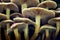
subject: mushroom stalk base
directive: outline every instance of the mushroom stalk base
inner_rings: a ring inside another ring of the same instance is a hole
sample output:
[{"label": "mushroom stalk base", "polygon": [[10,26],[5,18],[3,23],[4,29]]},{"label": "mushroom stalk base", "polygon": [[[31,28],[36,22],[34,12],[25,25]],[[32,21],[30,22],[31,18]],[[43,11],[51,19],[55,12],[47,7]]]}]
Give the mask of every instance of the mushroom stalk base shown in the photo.
[{"label": "mushroom stalk base", "polygon": [[10,38],[8,34],[7,35],[7,30],[4,30],[4,33],[6,40],[10,40]]},{"label": "mushroom stalk base", "polygon": [[49,30],[47,28],[46,33],[46,40],[49,40]]},{"label": "mushroom stalk base", "polygon": [[24,34],[25,40],[29,40],[28,31],[28,24],[26,24],[26,28],[24,30]]},{"label": "mushroom stalk base", "polygon": [[36,15],[36,20],[35,31],[31,39],[31,40],[35,40],[38,35],[40,31],[40,19],[41,19],[40,15]]},{"label": "mushroom stalk base", "polygon": [[57,29],[56,30],[56,36],[57,36],[60,30],[60,22],[56,22]]},{"label": "mushroom stalk base", "polygon": [[19,36],[18,29],[16,29],[18,28],[14,29],[14,33],[16,40],[20,40],[22,38]]}]

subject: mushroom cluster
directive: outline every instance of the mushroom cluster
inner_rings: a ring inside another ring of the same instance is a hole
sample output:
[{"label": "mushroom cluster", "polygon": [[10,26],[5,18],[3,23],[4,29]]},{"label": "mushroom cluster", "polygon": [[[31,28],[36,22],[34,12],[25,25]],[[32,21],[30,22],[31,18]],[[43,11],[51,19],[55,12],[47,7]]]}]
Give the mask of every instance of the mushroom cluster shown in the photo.
[{"label": "mushroom cluster", "polygon": [[59,36],[60,28],[60,8],[57,8],[57,3],[55,1],[49,0],[43,1],[45,0],[0,0],[1,1],[0,4],[0,40],[56,40],[57,36]]}]

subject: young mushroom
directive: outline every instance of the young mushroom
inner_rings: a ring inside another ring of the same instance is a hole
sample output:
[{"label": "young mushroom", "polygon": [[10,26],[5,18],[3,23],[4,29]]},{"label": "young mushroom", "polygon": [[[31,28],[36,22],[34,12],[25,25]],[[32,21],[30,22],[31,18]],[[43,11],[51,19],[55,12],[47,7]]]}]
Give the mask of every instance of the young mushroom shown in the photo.
[{"label": "young mushroom", "polygon": [[1,27],[3,24],[4,26],[7,25],[6,29],[7,27],[7,31],[5,28],[4,32],[6,39],[6,40],[10,40],[10,38],[8,34],[7,36],[7,32],[9,28],[10,27],[6,24],[9,24],[13,22],[12,20],[5,20],[3,21],[0,22]]},{"label": "young mushroom", "polygon": [[[0,22],[4,20],[7,20],[7,16],[5,14],[1,13],[0,14]],[[0,40],[2,40],[1,35],[1,33],[2,29],[1,31],[2,26],[0,24]]]},{"label": "young mushroom", "polygon": [[0,2],[0,9],[2,9],[1,12],[3,9],[7,9],[5,10],[10,9],[8,11],[12,10],[16,12],[19,12],[18,8],[16,4],[12,3],[8,2],[10,3],[6,3],[2,2],[1,4]]},{"label": "young mushroom", "polygon": [[53,1],[43,1],[45,2],[41,2],[41,3],[37,5],[38,7],[47,8],[47,9],[51,8],[55,9],[57,7],[57,3]]},{"label": "young mushroom", "polygon": [[60,14],[60,8],[58,8],[55,10],[56,16],[58,16],[59,18]]},{"label": "young mushroom", "polygon": [[44,32],[45,31],[46,36],[46,40],[52,40],[50,39],[49,38],[49,34],[50,36],[49,30],[51,33],[51,29],[52,30],[56,31],[56,28],[50,25],[43,25],[42,27],[41,25],[40,32]]},{"label": "young mushroom", "polygon": [[[3,6],[4,9],[6,9],[6,14],[8,19],[10,19],[10,10],[15,10],[13,11],[18,12],[19,11],[17,5],[13,3],[3,3],[5,2],[1,3],[0,2],[0,6]],[[7,27],[8,30],[10,25],[10,24],[8,22]]]},{"label": "young mushroom", "polygon": [[[43,24],[47,22],[45,21],[48,21],[48,19],[55,17],[55,12],[53,12],[53,11],[42,8],[38,7],[30,7],[32,8],[28,8],[24,9],[22,13],[24,17],[28,17],[35,18],[36,22],[36,25],[34,34],[31,39],[31,40],[35,39],[38,35],[40,28],[41,24],[40,26],[41,22],[41,19]],[[34,39],[34,37],[35,37],[35,38]]]},{"label": "young mushroom", "polygon": [[26,24],[26,28],[24,30],[24,34],[25,40],[29,40],[28,33],[28,24],[31,24],[36,25],[34,24],[36,23],[31,20],[27,18],[23,18],[17,17],[13,19],[15,22],[24,22]]},{"label": "young mushroom", "polygon": [[[19,13],[13,13],[10,15],[10,18],[13,20],[13,18],[16,18],[16,17],[23,17],[22,14]],[[16,40],[18,39],[21,39],[21,35],[20,38],[19,37],[18,29],[16,29],[14,31],[15,36],[17,36]],[[15,22],[15,23],[18,23],[18,22]],[[20,28],[19,28],[20,29]],[[19,31],[20,31],[20,30]],[[17,35],[16,35],[17,34]]]},{"label": "young mushroom", "polygon": [[[21,35],[19,33],[17,33],[18,32],[17,30],[18,30],[19,27],[20,31],[24,30],[25,29],[25,27],[26,26],[25,23],[14,23],[14,24],[13,23],[9,30],[8,31],[9,34],[11,31],[16,30],[16,31],[13,32],[15,33],[15,38],[16,38],[16,40],[21,40]],[[17,31],[17,32],[16,31]]]},{"label": "young mushroom", "polygon": [[49,24],[54,23],[56,23],[56,29],[57,27],[56,31],[56,35],[54,36],[57,36],[60,30],[60,17],[55,17],[57,18],[53,18],[48,21]]}]

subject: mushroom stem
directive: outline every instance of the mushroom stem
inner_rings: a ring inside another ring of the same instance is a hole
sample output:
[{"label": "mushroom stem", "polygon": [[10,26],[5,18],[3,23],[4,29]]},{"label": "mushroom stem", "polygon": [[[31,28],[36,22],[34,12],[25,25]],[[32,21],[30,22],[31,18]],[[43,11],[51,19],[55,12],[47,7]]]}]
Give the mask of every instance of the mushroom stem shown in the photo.
[{"label": "mushroom stem", "polygon": [[49,40],[49,30],[47,28],[46,33],[46,40]]},{"label": "mushroom stem", "polygon": [[40,19],[41,19],[40,15],[36,15],[36,28],[35,33],[37,33],[37,35],[40,31],[40,22],[41,24]]},{"label": "mushroom stem", "polygon": [[[7,40],[11,40],[10,39],[9,35],[7,35],[7,31],[8,31],[10,25],[9,24],[8,22],[7,26],[7,30],[5,30],[5,35]],[[9,20],[10,11],[9,7],[8,9],[7,7],[6,12],[7,17]]]},{"label": "mushroom stem", "polygon": [[14,32],[16,40],[21,40],[21,37],[18,32],[18,29],[15,29]]},{"label": "mushroom stem", "polygon": [[[6,13],[8,20],[10,17],[9,18],[10,15],[10,9],[8,8],[6,9]],[[7,31],[8,31],[10,24],[8,22],[7,27]]]},{"label": "mushroom stem", "polygon": [[42,40],[44,40],[44,33],[42,36]]},{"label": "mushroom stem", "polygon": [[40,15],[36,15],[36,22],[35,31],[31,39],[31,40],[35,40],[38,35],[40,31],[40,18],[41,20]]},{"label": "mushroom stem", "polygon": [[27,4],[25,3],[23,4],[21,4],[22,10],[25,8],[27,8]]},{"label": "mushroom stem", "polygon": [[57,37],[59,30],[60,32],[60,22],[56,22],[57,29],[56,30],[56,35]]},{"label": "mushroom stem", "polygon": [[10,9],[8,7],[6,10],[6,14],[8,19],[10,18]]},{"label": "mushroom stem", "polygon": [[1,37],[1,24],[0,27],[0,40],[2,40]]},{"label": "mushroom stem", "polygon": [[10,40],[10,38],[8,34],[7,36],[7,31],[5,29],[4,32],[6,40]]},{"label": "mushroom stem", "polygon": [[28,31],[28,24],[26,24],[26,28],[24,30],[24,34],[25,40],[29,40]]}]

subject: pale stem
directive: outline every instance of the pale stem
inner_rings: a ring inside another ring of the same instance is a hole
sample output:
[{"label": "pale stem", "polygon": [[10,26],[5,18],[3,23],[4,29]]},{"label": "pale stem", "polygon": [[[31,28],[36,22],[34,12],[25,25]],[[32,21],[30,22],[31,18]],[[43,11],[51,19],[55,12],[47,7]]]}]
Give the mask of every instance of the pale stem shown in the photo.
[{"label": "pale stem", "polygon": [[22,10],[25,8],[27,8],[27,4],[25,3],[23,4],[21,4]]},{"label": "pale stem", "polygon": [[57,26],[56,32],[56,36],[57,36],[60,30],[60,22],[56,22],[56,28]]},{"label": "pale stem", "polygon": [[[7,40],[11,40],[10,39],[9,35],[7,35],[7,32],[10,26],[9,22],[8,24],[7,22],[7,30],[4,31],[6,31],[5,34]],[[10,17],[9,18],[10,15],[10,9],[8,8],[6,8],[6,13],[8,20]]]},{"label": "pale stem", "polygon": [[41,19],[40,15],[36,15],[36,20],[35,31],[31,39],[31,40],[35,40],[38,35],[40,31],[40,19]]},{"label": "pale stem", "polygon": [[17,27],[15,30],[14,28],[14,33],[16,40],[21,40],[21,36],[18,32],[18,31]]},{"label": "pale stem", "polygon": [[24,34],[25,40],[29,40],[28,31],[28,24],[26,24],[26,28],[24,30]]},{"label": "pale stem", "polygon": [[46,29],[46,40],[49,40],[49,31],[50,30]]}]

